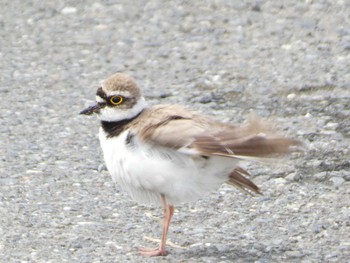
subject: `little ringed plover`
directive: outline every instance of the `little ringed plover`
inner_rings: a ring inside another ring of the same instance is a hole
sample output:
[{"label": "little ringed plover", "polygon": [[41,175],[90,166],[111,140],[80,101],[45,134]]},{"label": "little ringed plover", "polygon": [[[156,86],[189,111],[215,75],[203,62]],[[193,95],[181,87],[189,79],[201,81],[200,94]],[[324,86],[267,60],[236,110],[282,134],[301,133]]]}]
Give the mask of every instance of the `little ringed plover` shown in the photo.
[{"label": "little ringed plover", "polygon": [[246,177],[250,174],[238,165],[240,160],[256,160],[275,157],[289,153],[300,143],[296,140],[275,135],[258,118],[243,126],[238,126],[221,122],[178,105],[159,105],[148,107],[134,79],[126,74],[116,73],[105,80],[97,90],[96,97],[96,104],[82,111],[81,114],[90,115],[95,113],[101,122],[99,137],[107,168],[114,182],[118,183],[134,200],[143,203],[162,205],[164,209],[162,236],[160,246],[154,249],[140,248],[140,254],[148,256],[166,255],[166,241],[168,229],[174,212],[174,205],[185,202],[195,201],[204,195],[218,188],[224,183],[230,184],[250,193],[260,193],[259,188]]}]

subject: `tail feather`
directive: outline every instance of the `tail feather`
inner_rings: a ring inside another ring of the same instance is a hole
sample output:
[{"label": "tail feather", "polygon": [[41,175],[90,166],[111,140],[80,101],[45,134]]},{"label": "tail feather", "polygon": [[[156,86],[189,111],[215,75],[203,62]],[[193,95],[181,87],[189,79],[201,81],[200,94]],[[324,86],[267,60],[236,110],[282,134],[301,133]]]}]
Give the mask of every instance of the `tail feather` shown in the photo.
[{"label": "tail feather", "polygon": [[277,137],[268,137],[257,135],[258,136],[253,136],[249,138],[245,138],[240,140],[236,140],[224,142],[222,143],[234,152],[235,155],[257,157],[272,157],[277,155],[286,154],[291,152],[295,150],[292,146],[296,146],[300,143],[297,140],[289,138]]},{"label": "tail feather", "polygon": [[248,176],[250,175],[247,171],[240,167],[237,167],[229,176],[229,180],[225,183],[227,183],[240,189],[250,194],[254,193],[259,194],[261,194],[259,187],[257,186],[251,181],[244,176],[244,175]]},{"label": "tail feather", "polygon": [[[239,159],[258,161],[270,161],[274,160],[273,158],[278,157],[292,153],[301,151],[301,142],[295,139],[283,137],[275,134],[275,129],[269,123],[258,118],[253,113],[250,117],[246,125],[239,127],[234,126],[226,128],[216,132],[208,132],[195,137],[194,141],[188,147],[203,155],[212,156],[220,156]],[[249,193],[261,194],[260,189],[251,181],[247,178],[250,174],[241,167],[237,167],[229,176],[227,183]]]},{"label": "tail feather", "polygon": [[254,157],[260,158],[261,157],[266,158],[270,158],[290,153],[296,150],[295,147],[301,144],[300,142],[294,139],[281,137],[269,137],[261,135],[252,135],[252,136],[234,139],[223,139],[218,136],[198,136],[192,144],[191,146],[201,153],[209,155],[214,155],[231,157],[235,158]]},{"label": "tail feather", "polygon": [[251,157],[260,158],[270,158],[291,153],[295,151],[300,151],[297,146],[301,145],[300,141],[297,140],[276,135],[275,130],[269,122],[261,120],[256,115],[251,114],[246,124],[240,127],[232,126],[213,133],[209,131],[205,134],[197,135],[189,147],[208,155],[216,155],[237,158]]}]

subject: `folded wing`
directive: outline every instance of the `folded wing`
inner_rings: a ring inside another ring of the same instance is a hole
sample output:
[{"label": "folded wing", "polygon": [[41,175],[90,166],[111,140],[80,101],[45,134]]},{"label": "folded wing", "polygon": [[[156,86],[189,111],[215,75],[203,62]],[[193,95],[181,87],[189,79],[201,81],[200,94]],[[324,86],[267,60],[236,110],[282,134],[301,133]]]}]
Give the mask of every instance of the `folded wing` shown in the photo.
[{"label": "folded wing", "polygon": [[[300,145],[299,141],[291,138],[287,138],[280,136],[274,134],[268,124],[255,117],[251,118],[247,124],[240,127],[229,124],[216,121],[205,116],[196,114],[181,107],[176,105],[168,106],[164,105],[155,107],[148,113],[153,121],[144,126],[145,128],[138,134],[142,134],[141,138],[156,145],[171,148],[191,155],[210,156],[220,156],[230,158],[257,160],[278,157],[292,152],[298,150],[296,146]],[[246,177],[250,174],[238,166],[229,176],[228,183],[246,191],[251,192],[260,193],[259,188]]]},{"label": "folded wing", "polygon": [[148,124],[140,133],[144,140],[153,142],[155,144],[174,149],[180,149],[184,152],[201,155],[210,156],[222,156],[234,158],[248,159],[257,158],[270,158],[286,154],[296,150],[295,146],[300,145],[299,141],[291,138],[287,138],[274,134],[268,124],[255,117],[251,118],[249,122],[245,125],[240,127],[225,123],[219,122],[205,116],[196,114],[181,107],[176,105],[164,105],[155,107],[151,113],[153,122]]}]

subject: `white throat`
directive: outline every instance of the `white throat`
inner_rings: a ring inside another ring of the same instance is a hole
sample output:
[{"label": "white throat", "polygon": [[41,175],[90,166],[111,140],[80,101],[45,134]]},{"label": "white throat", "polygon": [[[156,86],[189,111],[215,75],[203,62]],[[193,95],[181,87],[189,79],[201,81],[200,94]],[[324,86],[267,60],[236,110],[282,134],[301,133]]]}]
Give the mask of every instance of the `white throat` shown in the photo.
[{"label": "white throat", "polygon": [[100,110],[100,114],[98,114],[98,118],[102,121],[113,122],[122,121],[120,120],[130,119],[138,115],[141,111],[145,109],[147,105],[145,99],[141,96],[138,100],[138,101],[132,108],[128,109],[121,109],[117,107],[105,107]]}]

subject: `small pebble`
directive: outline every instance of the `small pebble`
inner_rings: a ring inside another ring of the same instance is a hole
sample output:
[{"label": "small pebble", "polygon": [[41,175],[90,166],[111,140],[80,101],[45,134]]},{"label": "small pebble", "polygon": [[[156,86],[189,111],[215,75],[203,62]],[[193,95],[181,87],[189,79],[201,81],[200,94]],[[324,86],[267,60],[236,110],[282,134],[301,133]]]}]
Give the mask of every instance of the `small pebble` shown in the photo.
[{"label": "small pebble", "polygon": [[296,181],[300,179],[300,176],[296,173],[292,173],[290,174],[284,178],[288,181]]},{"label": "small pebble", "polygon": [[318,181],[325,181],[328,176],[328,172],[322,172],[318,173],[312,176]]},{"label": "small pebble", "polygon": [[77,8],[69,6],[66,6],[68,7],[64,7],[61,11],[61,14],[65,15],[74,14],[77,12]]},{"label": "small pebble", "polygon": [[275,180],[274,178],[274,183],[277,184],[282,184],[282,185],[287,183],[287,180],[283,178],[276,178]]},{"label": "small pebble", "polygon": [[345,182],[345,179],[341,177],[332,177],[331,176],[330,181],[332,181],[334,187],[338,188],[339,187]]},{"label": "small pebble", "polygon": [[98,172],[107,171],[107,168],[105,164],[99,164],[98,169],[97,168]]},{"label": "small pebble", "polygon": [[201,98],[200,98],[199,102],[203,104],[206,104],[212,102],[213,98],[212,100],[212,96],[208,95],[205,96]]}]

